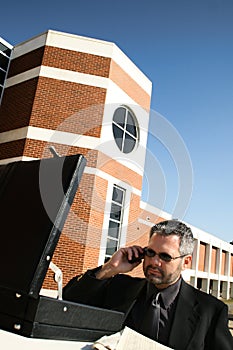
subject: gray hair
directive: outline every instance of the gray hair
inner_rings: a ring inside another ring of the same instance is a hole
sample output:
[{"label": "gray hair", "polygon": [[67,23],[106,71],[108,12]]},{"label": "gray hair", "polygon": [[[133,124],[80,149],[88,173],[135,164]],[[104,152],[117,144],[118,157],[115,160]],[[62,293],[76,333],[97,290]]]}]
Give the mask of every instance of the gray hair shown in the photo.
[{"label": "gray hair", "polygon": [[175,235],[179,237],[180,239],[179,251],[181,255],[188,255],[193,253],[194,245],[194,238],[191,229],[183,223],[177,220],[168,220],[157,223],[153,226],[150,231],[150,238],[155,234],[166,236]]}]

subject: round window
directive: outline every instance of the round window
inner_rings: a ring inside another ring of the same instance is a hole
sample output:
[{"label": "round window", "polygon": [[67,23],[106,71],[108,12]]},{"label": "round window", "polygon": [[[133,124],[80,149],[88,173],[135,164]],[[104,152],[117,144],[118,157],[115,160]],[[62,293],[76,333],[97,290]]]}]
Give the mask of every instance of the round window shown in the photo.
[{"label": "round window", "polygon": [[117,108],[113,116],[113,121],[112,126],[114,138],[117,145],[120,150],[124,153],[130,153],[135,147],[138,141],[138,134],[137,121],[133,113],[126,107],[121,107]]}]

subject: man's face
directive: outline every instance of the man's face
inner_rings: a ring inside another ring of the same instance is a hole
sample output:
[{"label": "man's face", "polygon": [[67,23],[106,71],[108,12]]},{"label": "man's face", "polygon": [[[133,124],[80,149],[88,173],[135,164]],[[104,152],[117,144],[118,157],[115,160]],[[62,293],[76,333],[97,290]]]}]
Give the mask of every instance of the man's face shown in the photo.
[{"label": "man's face", "polygon": [[[171,284],[175,283],[179,279],[181,272],[185,267],[187,262],[186,258],[180,258],[166,262],[160,259],[158,255],[152,257],[145,256],[143,264],[143,268],[146,279],[154,284],[155,284],[157,288],[165,288]],[[152,249],[155,253],[167,253],[172,257],[176,257],[180,256],[179,247],[179,237],[175,235],[166,236],[162,236],[155,233],[151,238],[148,244],[148,248]]]}]

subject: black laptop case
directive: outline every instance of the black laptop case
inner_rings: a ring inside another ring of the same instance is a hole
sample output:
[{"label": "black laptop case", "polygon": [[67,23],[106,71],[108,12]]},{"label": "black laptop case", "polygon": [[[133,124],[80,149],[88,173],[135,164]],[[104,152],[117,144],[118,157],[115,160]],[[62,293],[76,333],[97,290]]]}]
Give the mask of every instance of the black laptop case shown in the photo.
[{"label": "black laptop case", "polygon": [[104,335],[111,334],[121,329],[124,317],[123,313],[70,302],[40,295],[40,291],[63,227],[79,185],[87,160],[81,155],[65,156],[39,160],[15,162],[0,166],[0,213],[1,217],[0,224],[1,228],[0,239],[0,328],[23,336],[39,338],[88,341],[93,341]]}]

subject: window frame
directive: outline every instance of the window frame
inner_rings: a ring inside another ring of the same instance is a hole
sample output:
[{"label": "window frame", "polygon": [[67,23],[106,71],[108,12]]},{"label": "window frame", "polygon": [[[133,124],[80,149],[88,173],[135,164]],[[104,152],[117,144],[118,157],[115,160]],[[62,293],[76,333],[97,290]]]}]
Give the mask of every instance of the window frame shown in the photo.
[{"label": "window frame", "polygon": [[[108,225],[108,230],[106,243],[105,252],[105,259],[103,260],[107,261],[114,253],[114,252],[118,250],[120,245],[122,227],[124,212],[124,206],[126,193],[126,189],[122,188],[122,187],[115,184],[113,184],[112,197],[111,204],[111,208],[109,216]],[[110,233],[111,227],[110,228],[111,223],[118,225],[117,235],[116,233],[115,235]],[[121,199],[119,200],[115,200],[118,199],[114,197],[114,192],[117,190],[121,192]],[[121,210],[116,212],[119,213],[120,211],[120,215],[118,214],[114,219],[114,212],[113,208],[116,208],[116,205]],[[111,246],[111,243],[114,243],[114,246]],[[112,253],[111,251],[112,248]]]},{"label": "window frame", "polygon": [[[139,128],[137,119],[134,113],[129,107],[122,105],[117,108],[114,112],[112,120],[112,130],[114,139],[117,146],[122,153],[127,154],[133,152],[136,148],[139,142]],[[121,117],[122,109],[124,113]],[[128,130],[130,129],[135,129],[132,131]],[[119,119],[122,117],[122,120]],[[118,118],[119,120],[115,120]]]}]

